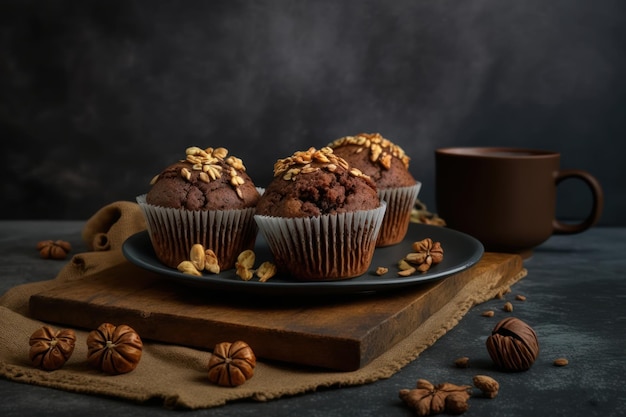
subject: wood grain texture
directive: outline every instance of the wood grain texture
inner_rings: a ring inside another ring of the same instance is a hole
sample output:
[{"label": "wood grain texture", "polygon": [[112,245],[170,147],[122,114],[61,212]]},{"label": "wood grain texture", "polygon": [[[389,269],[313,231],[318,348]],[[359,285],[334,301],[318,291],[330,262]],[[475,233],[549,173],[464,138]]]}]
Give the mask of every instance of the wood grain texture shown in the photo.
[{"label": "wood grain texture", "polygon": [[441,280],[420,285],[410,289],[385,293],[306,298],[302,297],[262,297],[250,295],[216,293],[198,288],[178,285],[128,263],[123,263],[84,280],[61,284],[46,292],[33,295],[30,300],[30,316],[44,321],[93,330],[103,322],[130,325],[145,339],[211,350],[216,343],[241,339],[250,344],[259,358],[345,371],[355,370],[365,365],[407,336],[472,282],[479,280],[482,288],[494,288],[522,271],[522,261],[520,256],[487,252],[479,262],[469,269]]}]

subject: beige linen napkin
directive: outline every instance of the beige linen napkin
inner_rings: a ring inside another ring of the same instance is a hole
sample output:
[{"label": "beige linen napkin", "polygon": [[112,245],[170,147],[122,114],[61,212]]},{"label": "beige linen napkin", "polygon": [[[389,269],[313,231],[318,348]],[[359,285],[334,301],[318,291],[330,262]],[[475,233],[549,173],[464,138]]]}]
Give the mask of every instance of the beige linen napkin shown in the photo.
[{"label": "beige linen napkin", "polygon": [[[497,286],[480,280],[472,280],[446,305],[427,320],[405,339],[359,370],[351,372],[328,371],[259,360],[253,378],[237,388],[219,387],[208,382],[206,369],[211,352],[184,347],[153,342],[145,342],[141,361],[135,370],[127,374],[112,376],[105,375],[89,367],[86,362],[86,331],[76,330],[77,339],[76,348],[70,360],[59,370],[48,372],[34,368],[28,358],[28,341],[31,334],[45,323],[28,317],[29,296],[52,288],[60,282],[88,279],[90,275],[126,261],[121,251],[122,243],[131,235],[145,229],[145,223],[137,203],[119,201],[104,207],[94,214],[85,224],[82,237],[91,251],[75,255],[53,280],[25,284],[12,288],[0,298],[0,375],[11,380],[81,393],[111,396],[140,402],[159,400],[167,408],[200,409],[223,405],[230,401],[247,398],[263,401],[314,391],[319,387],[359,385],[390,377],[414,359],[456,324],[472,306],[491,299],[525,276],[527,271],[523,268],[518,274]],[[167,384],[163,380],[163,375],[167,375]]]}]

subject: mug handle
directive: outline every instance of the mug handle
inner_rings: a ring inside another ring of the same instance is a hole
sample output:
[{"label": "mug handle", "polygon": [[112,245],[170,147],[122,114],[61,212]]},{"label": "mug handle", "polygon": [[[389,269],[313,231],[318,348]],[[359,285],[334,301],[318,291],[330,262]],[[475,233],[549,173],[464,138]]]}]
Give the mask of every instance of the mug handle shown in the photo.
[{"label": "mug handle", "polygon": [[577,178],[583,180],[589,187],[592,193],[593,202],[591,211],[587,218],[578,224],[569,224],[561,222],[557,219],[553,219],[553,229],[555,234],[573,234],[582,232],[596,224],[600,217],[603,209],[604,201],[604,197],[602,188],[598,180],[588,172],[580,170],[563,170],[558,172],[555,179],[556,185],[568,178]]}]

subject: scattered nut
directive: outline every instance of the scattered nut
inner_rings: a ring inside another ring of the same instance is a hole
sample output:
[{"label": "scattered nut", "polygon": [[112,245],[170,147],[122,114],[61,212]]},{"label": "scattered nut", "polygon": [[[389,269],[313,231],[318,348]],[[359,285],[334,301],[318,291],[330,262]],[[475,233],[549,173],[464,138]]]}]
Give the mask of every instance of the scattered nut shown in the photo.
[{"label": "scattered nut", "polygon": [[403,259],[398,263],[398,269],[401,269],[398,271],[398,275],[402,277],[409,277],[412,275],[417,272],[417,268],[413,267],[414,266],[409,265],[409,263]]},{"label": "scattered nut", "polygon": [[37,243],[36,248],[39,252],[41,258],[48,259],[65,259],[71,250],[71,243],[61,240],[45,240]]},{"label": "scattered nut", "polygon": [[219,343],[215,346],[208,365],[208,377],[210,381],[221,386],[235,387],[241,385],[253,377],[256,364],[256,358],[254,352],[248,344],[242,341],[237,341],[233,343],[225,342]]},{"label": "scattered nut", "polygon": [[239,277],[245,281],[248,281],[253,278],[254,274],[253,270],[246,268],[239,264],[239,265],[236,266],[236,273]]},{"label": "scattered nut", "polygon": [[250,280],[254,276],[254,272],[252,270],[255,260],[255,253],[251,250],[245,250],[239,254],[237,260],[235,264],[236,270],[236,274],[241,278],[246,281]]},{"label": "scattered nut", "polygon": [[375,274],[379,276],[385,275],[388,271],[388,268],[386,267],[377,267],[375,271]]},{"label": "scattered nut", "polygon": [[128,373],[136,368],[141,358],[143,346],[142,341],[137,332],[129,326],[124,324],[118,326],[108,323],[103,323],[96,329],[89,333],[86,341],[88,349],[87,360],[90,365],[108,374],[113,375]]},{"label": "scattered nut", "polygon": [[445,412],[451,414],[459,414],[467,410],[467,402],[470,397],[471,386],[467,385],[457,385],[449,383],[443,383],[435,385],[424,379],[418,379],[415,389],[403,389],[399,391],[399,396],[401,400],[419,416],[426,416],[438,414]]},{"label": "scattered nut", "polygon": [[443,249],[441,246],[440,242],[435,242],[430,238],[424,238],[426,239],[412,243],[412,252],[408,253],[399,263],[399,270],[398,275],[403,276],[409,276],[418,271],[423,273],[429,270],[431,266],[440,263],[443,259]]},{"label": "scattered nut", "polygon": [[243,268],[248,269],[252,269],[254,265],[255,261],[255,253],[251,250],[247,249],[249,250],[245,250],[239,254],[237,259],[236,264],[237,267],[241,266]]},{"label": "scattered nut", "polygon": [[515,296],[515,299],[519,301],[524,301],[526,300],[526,296],[519,294]]},{"label": "scattered nut", "polygon": [[486,345],[489,355],[497,366],[502,369],[508,371],[524,371],[529,369],[535,361],[539,353],[539,345],[536,333],[530,326],[521,320],[514,317],[507,317],[496,324],[491,334],[486,341]]},{"label": "scattered nut", "polygon": [[74,350],[76,338],[74,330],[69,329],[65,329],[57,331],[51,327],[44,326],[36,331],[30,336],[29,344],[30,344],[29,358],[35,366],[47,371],[52,371],[61,368],[71,356]]},{"label": "scattered nut", "polygon": [[513,306],[511,302],[506,302],[503,306],[503,310],[507,312],[512,312],[513,310]]},{"label": "scattered nut", "polygon": [[454,363],[457,368],[468,368],[469,366],[469,358],[467,357],[460,357],[455,360]]},{"label": "scattered nut", "polygon": [[[196,276],[202,276],[202,271],[206,270],[211,273],[216,274],[220,274],[220,268],[217,256],[213,250],[204,248],[201,244],[194,244],[190,251],[190,260],[183,261],[176,267],[180,272]],[[236,274],[242,279],[247,281],[253,278],[255,272],[253,268],[255,260],[255,253],[251,250],[246,250],[240,253],[235,264],[236,270]],[[260,282],[265,282],[277,273],[277,269],[275,265],[268,261],[260,265],[256,272]]]},{"label": "scattered nut", "polygon": [[196,276],[200,276],[202,275],[200,271],[198,270],[192,261],[189,261],[185,260],[187,261],[182,261],[177,267],[178,270],[184,274],[187,274]]},{"label": "scattered nut", "polygon": [[211,273],[219,274],[220,270],[218,259],[213,250],[209,249],[205,250],[202,244],[194,244],[191,249],[190,252],[189,260],[182,261],[177,267],[178,270],[183,273],[196,276],[202,276],[202,272],[205,270]]},{"label": "scattered nut", "polygon": [[259,278],[259,282],[265,282],[275,275],[277,271],[276,265],[271,262],[267,261],[261,264],[257,270],[256,274]]},{"label": "scattered nut", "polygon": [[416,270],[404,259],[403,259],[398,262],[398,268],[402,271],[407,270],[411,270],[409,269]]},{"label": "scattered nut", "polygon": [[567,358],[558,358],[554,360],[553,365],[556,366],[561,367],[566,366],[570,363],[569,362]]},{"label": "scattered nut", "polygon": [[473,381],[474,385],[482,391],[483,396],[490,398],[494,398],[497,396],[499,389],[499,383],[493,378],[486,375],[477,375],[473,377]]},{"label": "scattered nut", "polygon": [[496,313],[492,310],[487,310],[483,312],[482,311],[481,316],[488,317],[493,317],[495,314]]},{"label": "scattered nut", "polygon": [[213,250],[209,249],[208,248],[205,252],[205,270],[206,270],[211,273],[215,274],[219,274],[220,272],[220,268],[217,256]]},{"label": "scattered nut", "polygon": [[190,254],[190,260],[193,265],[197,271],[203,271],[205,268],[206,260],[206,256],[204,247],[200,244],[195,244],[191,247]]},{"label": "scattered nut", "polygon": [[414,267],[410,267],[406,269],[401,269],[398,273],[399,276],[406,277],[411,276],[417,272],[417,269]]}]

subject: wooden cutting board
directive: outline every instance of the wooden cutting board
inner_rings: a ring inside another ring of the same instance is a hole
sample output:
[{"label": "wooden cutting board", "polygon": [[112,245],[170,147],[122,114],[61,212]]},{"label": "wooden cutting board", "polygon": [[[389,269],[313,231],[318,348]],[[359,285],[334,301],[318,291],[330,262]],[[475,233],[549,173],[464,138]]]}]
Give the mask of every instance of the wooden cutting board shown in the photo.
[{"label": "wooden cutting board", "polygon": [[211,350],[218,342],[243,340],[250,344],[259,358],[346,371],[359,369],[406,337],[462,290],[470,281],[479,279],[487,285],[494,287],[507,281],[522,270],[522,258],[516,255],[487,252],[473,267],[444,279],[389,293],[307,298],[268,298],[251,295],[215,293],[197,288],[177,285],[171,281],[160,279],[153,273],[126,262],[79,281],[65,283],[43,293],[33,295],[30,300],[30,313],[35,319],[86,329],[94,329],[104,322],[130,325],[145,339]]}]

